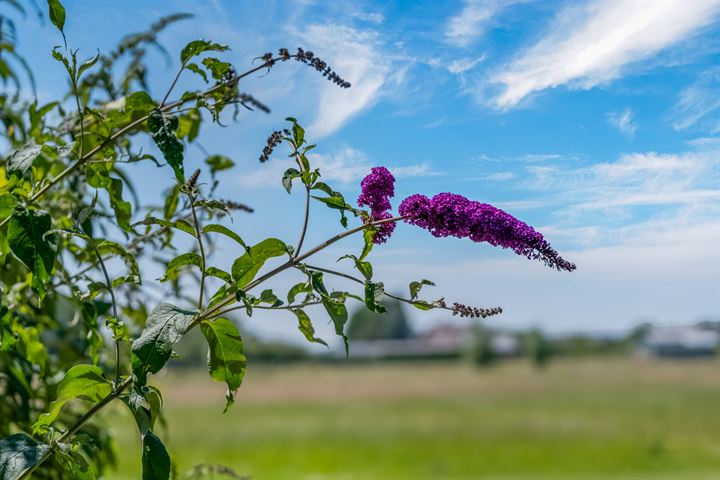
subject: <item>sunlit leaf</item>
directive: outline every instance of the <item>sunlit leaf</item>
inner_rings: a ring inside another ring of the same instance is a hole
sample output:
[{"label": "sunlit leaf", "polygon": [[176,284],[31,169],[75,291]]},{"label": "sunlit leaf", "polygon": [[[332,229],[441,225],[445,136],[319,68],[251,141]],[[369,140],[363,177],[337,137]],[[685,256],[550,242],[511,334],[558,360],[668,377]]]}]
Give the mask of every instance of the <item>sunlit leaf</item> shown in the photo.
[{"label": "sunlit leaf", "polygon": [[190,265],[197,266],[200,270],[202,267],[202,258],[199,254],[192,252],[188,252],[180,255],[174,258],[168,263],[165,274],[158,280],[161,281],[173,280],[177,278],[182,267]]},{"label": "sunlit leaf", "polygon": [[222,45],[217,43],[213,43],[205,40],[196,40],[188,43],[183,49],[180,56],[181,62],[183,65],[191,58],[207,51],[225,51],[230,48],[226,45]]},{"label": "sunlit leaf", "polygon": [[242,256],[235,260],[232,267],[232,276],[238,288],[242,288],[253,280],[260,269],[269,258],[281,256],[287,253],[287,247],[281,240],[273,238],[268,238],[253,246]]},{"label": "sunlit leaf", "polygon": [[218,318],[211,321],[205,321],[200,324],[200,328],[208,343],[209,350],[208,355],[208,367],[210,375],[214,380],[227,383],[228,388],[225,411],[233,404],[235,395],[242,382],[245,373],[246,363],[241,336],[235,325],[230,320],[223,318]]},{"label": "sunlit leaf", "polygon": [[303,309],[297,308],[291,310],[296,316],[298,320],[298,328],[303,334],[307,340],[314,343],[318,343],[323,345],[328,346],[325,341],[315,336],[315,331],[311,321],[309,317]]}]

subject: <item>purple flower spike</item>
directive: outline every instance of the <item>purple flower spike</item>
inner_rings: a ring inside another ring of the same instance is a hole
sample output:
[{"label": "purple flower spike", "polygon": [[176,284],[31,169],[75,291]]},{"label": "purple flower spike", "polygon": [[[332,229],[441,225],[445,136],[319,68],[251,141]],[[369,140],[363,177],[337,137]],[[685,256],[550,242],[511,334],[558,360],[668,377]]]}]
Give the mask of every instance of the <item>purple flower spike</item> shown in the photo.
[{"label": "purple flower spike", "polygon": [[[388,211],[392,207],[389,200],[394,194],[394,186],[395,178],[387,168],[383,167],[374,167],[368,175],[362,180],[361,184],[362,192],[358,198],[358,204],[361,206],[366,206],[370,207],[371,213],[371,220],[379,220],[392,218],[392,216]],[[397,225],[393,222],[380,225],[379,229],[372,239],[375,244],[384,243],[390,236]]]},{"label": "purple flower spike", "polygon": [[450,193],[440,193],[431,199],[417,194],[404,199],[399,208],[400,215],[408,217],[407,222],[428,230],[436,237],[454,236],[461,238],[469,238],[475,242],[487,242],[494,246],[511,249],[516,253],[531,259],[541,260],[547,265],[558,270],[573,271],[577,266],[561,258],[540,233],[528,225],[505,212],[491,205],[469,200],[463,196]]},{"label": "purple flower spike", "polygon": [[361,206],[369,206],[374,213],[391,209],[389,198],[394,196],[394,186],[395,178],[387,168],[383,167],[373,167],[370,173],[362,180],[361,184],[362,192],[358,198],[358,204]]}]

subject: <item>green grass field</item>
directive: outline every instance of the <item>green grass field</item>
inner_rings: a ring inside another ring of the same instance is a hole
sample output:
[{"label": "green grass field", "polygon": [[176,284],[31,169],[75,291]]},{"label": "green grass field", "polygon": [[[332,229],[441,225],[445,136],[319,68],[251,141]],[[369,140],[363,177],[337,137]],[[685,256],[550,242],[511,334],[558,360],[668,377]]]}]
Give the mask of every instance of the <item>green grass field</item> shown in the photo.
[{"label": "green grass field", "polygon": [[[659,362],[628,359],[562,360],[539,373],[523,362],[511,362],[483,371],[456,364],[381,364],[377,365],[250,367],[233,409],[223,416],[224,388],[204,375],[168,375],[154,379],[165,390],[165,410],[171,429],[160,432],[181,472],[200,462],[226,465],[255,479],[584,479],[643,480],[647,479],[720,480],[720,364],[716,361]],[[119,409],[106,412],[106,423],[120,435],[118,470],[111,479],[140,479],[140,445],[128,415]]]}]

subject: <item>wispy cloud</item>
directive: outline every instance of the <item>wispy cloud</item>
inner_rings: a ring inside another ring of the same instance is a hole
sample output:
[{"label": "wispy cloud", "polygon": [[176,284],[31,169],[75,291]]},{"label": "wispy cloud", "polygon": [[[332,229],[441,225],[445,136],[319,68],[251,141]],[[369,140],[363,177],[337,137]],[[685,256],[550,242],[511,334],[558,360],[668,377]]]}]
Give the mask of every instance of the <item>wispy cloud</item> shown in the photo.
[{"label": "wispy cloud", "polygon": [[636,1],[608,2],[598,0],[581,6],[572,5],[561,10],[543,38],[533,46],[521,52],[517,58],[505,67],[500,68],[490,82],[500,86],[501,90],[492,102],[498,109],[507,109],[516,105],[532,93],[563,85],[573,88],[588,89],[619,77],[634,63],[649,59],[661,51],[686,39],[702,28],[711,25],[720,10],[720,1]]},{"label": "wispy cloud", "polygon": [[501,11],[508,6],[517,2],[512,0],[500,1],[481,2],[476,0],[467,0],[461,12],[449,19],[445,31],[445,41],[450,44],[460,47],[465,47],[471,44],[485,32],[492,22]]},{"label": "wispy cloud", "polygon": [[633,137],[637,128],[637,123],[633,121],[633,111],[628,107],[627,107],[621,111],[615,112],[607,112],[607,120],[609,124],[623,134],[629,137]]},{"label": "wispy cloud", "polygon": [[485,59],[484,55],[479,57],[475,58],[466,57],[452,61],[447,67],[448,72],[456,75],[461,74],[474,68],[474,67]]},{"label": "wispy cloud", "polygon": [[[376,165],[368,159],[364,153],[351,147],[346,147],[333,154],[309,154],[312,166],[321,170],[323,179],[328,180],[348,183],[358,181],[370,172],[371,168]],[[259,169],[249,173],[245,173],[237,178],[237,183],[246,188],[257,188],[271,186],[279,186],[284,171],[295,165],[292,159],[284,159],[279,155],[266,164],[262,165]],[[439,175],[426,161],[416,164],[387,167],[397,178],[422,177]]]},{"label": "wispy cloud", "polygon": [[695,83],[682,91],[672,113],[674,118],[673,127],[677,130],[684,130],[696,125],[712,134],[720,132],[720,119],[718,115],[720,108],[720,67],[715,67],[703,73]]},{"label": "wispy cloud", "polygon": [[[374,104],[381,96],[383,87],[392,81],[389,58],[383,54],[380,36],[375,31],[355,29],[349,26],[325,24],[308,26],[298,33],[305,43],[322,54],[324,59],[353,86],[349,89],[340,89],[329,83],[322,87],[316,118],[308,128],[316,138],[328,135],[339,129],[349,120]],[[398,82],[402,80],[396,76],[394,80]]]}]

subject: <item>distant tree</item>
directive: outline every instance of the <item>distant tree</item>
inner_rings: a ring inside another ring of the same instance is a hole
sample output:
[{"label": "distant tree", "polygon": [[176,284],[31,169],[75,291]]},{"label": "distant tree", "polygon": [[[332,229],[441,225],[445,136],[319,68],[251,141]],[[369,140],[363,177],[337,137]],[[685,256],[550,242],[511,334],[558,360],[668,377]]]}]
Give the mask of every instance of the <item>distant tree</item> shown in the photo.
[{"label": "distant tree", "polygon": [[488,366],[496,361],[497,357],[492,345],[493,332],[479,323],[474,323],[472,327],[468,348],[466,350],[466,358],[471,364],[480,367]]},{"label": "distant tree", "polygon": [[525,350],[526,354],[536,367],[543,368],[547,365],[553,353],[552,345],[539,329],[532,329],[525,337]]},{"label": "distant tree", "polygon": [[357,309],[351,317],[347,331],[348,338],[352,340],[404,339],[409,337],[412,333],[402,304],[397,300],[387,297],[382,302],[386,309],[386,313],[376,313],[367,309]]}]

